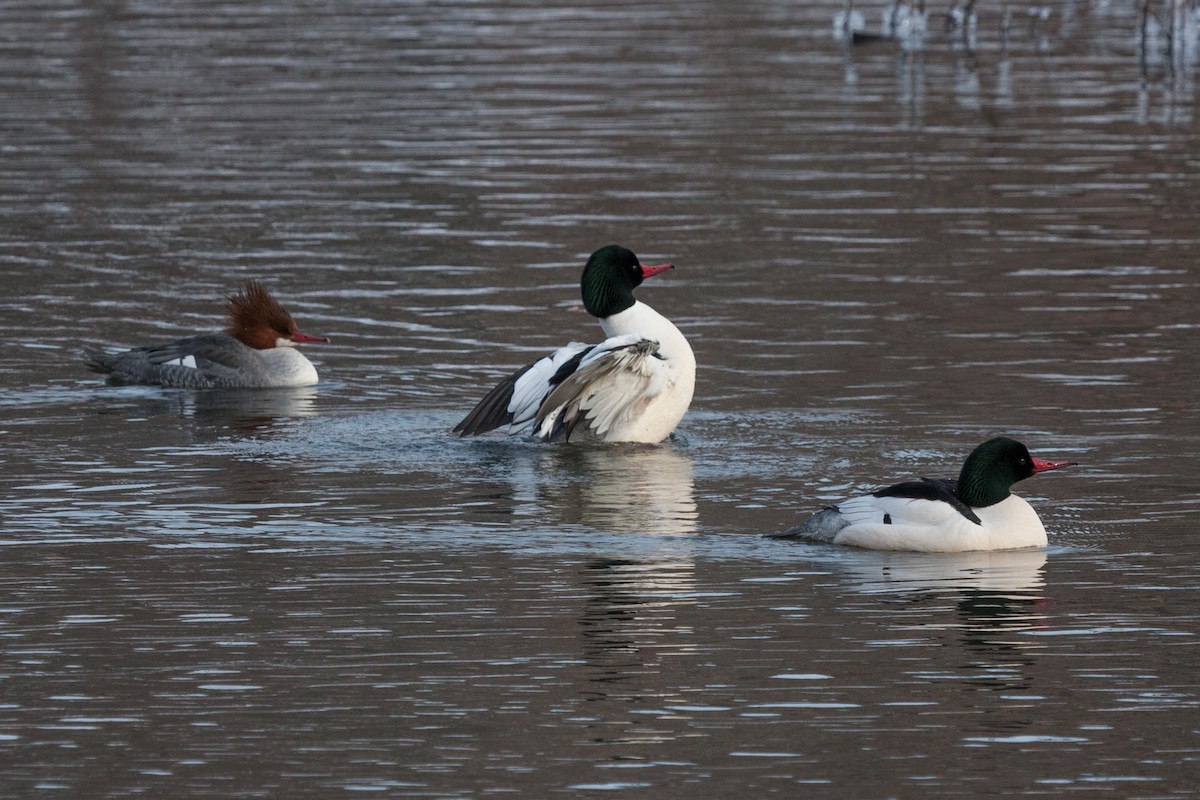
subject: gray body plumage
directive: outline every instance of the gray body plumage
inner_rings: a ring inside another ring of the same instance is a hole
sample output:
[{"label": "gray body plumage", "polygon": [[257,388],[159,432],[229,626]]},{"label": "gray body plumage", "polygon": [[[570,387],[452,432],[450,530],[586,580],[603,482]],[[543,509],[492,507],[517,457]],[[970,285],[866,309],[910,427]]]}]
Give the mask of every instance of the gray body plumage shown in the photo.
[{"label": "gray body plumage", "polygon": [[[95,348],[85,348],[85,365],[92,371],[106,375],[109,383],[157,385],[175,388],[199,389],[210,388],[260,388],[316,383],[315,372],[307,360],[292,347],[254,350],[228,334],[218,333],[186,338],[166,345],[145,347],[114,353]],[[297,374],[306,368],[313,372],[311,381],[297,381]]]}]

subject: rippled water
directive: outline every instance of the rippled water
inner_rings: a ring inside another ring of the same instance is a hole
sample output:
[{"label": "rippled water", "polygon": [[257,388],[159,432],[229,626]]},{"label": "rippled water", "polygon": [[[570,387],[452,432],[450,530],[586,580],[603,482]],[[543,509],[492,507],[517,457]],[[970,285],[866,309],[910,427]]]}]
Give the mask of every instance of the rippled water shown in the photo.
[{"label": "rippled water", "polygon": [[[355,3],[4,4],[0,50],[0,556],[0,795],[15,797],[262,797],[546,795],[936,797],[1010,793],[1179,798],[1199,791],[1198,600],[1197,217],[1200,180],[1193,29],[1172,52],[1154,25],[1141,48],[1136,3],[1053,3],[1044,22],[1015,4],[1005,37],[999,12],[982,10],[974,43],[939,28],[920,46],[883,42],[847,49],[830,35],[837,3]],[[578,306],[578,272],[588,252],[613,240],[679,268],[638,291],[689,335],[701,364],[695,401],[674,447],[537,446],[496,436],[464,442],[447,431],[502,374],[559,344],[600,333]],[[1047,551],[935,556],[851,551],[763,539],[824,503],[914,474],[954,475],[965,452],[994,432],[1082,466],[1021,484],[1051,532]],[[252,276],[270,284],[306,330],[334,340],[308,349],[324,380],[314,390],[200,393],[103,386],[79,364],[80,343],[132,346],[219,327],[222,297]],[[883,7],[857,4],[875,30]]]}]

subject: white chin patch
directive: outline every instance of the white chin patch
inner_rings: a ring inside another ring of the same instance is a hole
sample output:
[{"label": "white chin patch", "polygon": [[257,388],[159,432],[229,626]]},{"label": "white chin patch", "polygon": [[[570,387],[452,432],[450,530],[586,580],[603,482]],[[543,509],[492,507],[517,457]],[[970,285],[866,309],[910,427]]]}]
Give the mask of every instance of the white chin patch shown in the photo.
[{"label": "white chin patch", "polygon": [[194,355],[189,355],[176,359],[164,362],[164,365],[169,366],[178,366],[195,369],[196,367],[196,361]]},{"label": "white chin patch", "polygon": [[297,346],[295,342],[289,338],[279,337],[276,341],[276,347],[292,347]]}]

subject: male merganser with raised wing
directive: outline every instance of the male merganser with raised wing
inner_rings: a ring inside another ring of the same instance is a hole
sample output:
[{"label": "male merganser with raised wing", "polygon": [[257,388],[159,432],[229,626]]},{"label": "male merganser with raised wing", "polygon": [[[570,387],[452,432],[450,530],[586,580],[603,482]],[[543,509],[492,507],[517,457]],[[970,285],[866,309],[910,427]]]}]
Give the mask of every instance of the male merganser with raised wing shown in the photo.
[{"label": "male merganser with raised wing", "polygon": [[228,321],[225,332],[190,337],[165,345],[143,347],[117,353],[85,347],[85,365],[92,371],[107,375],[110,383],[158,385],[181,388],[257,388],[306,386],[318,383],[318,375],[312,363],[294,348],[296,344],[310,342],[328,342],[327,338],[308,335],[299,331],[291,316],[261,283],[252,280],[239,292],[228,297],[226,306]]},{"label": "male merganser with raised wing", "polygon": [[674,324],[632,295],[644,279],[673,268],[672,264],[642,265],[636,255],[623,247],[611,244],[592,253],[581,276],[581,291],[585,309],[599,320],[607,339],[596,346],[574,342],[517,371],[494,388],[453,431],[463,436],[477,435],[508,424],[510,434],[528,433],[543,441],[568,440],[579,425],[603,442],[659,443],[670,435],[687,410],[693,397],[696,363],[690,345]]},{"label": "male merganser with raised wing", "polygon": [[1032,457],[1024,444],[1005,437],[996,437],[976,447],[966,460],[957,480],[924,478],[905,482],[825,508],[799,526],[770,536],[777,538],[794,538],[873,549],[930,552],[954,552],[1046,546],[1046,531],[1036,512],[1026,501],[1010,492],[1012,484],[1038,473],[1074,465],[1067,461],[1043,461]]}]

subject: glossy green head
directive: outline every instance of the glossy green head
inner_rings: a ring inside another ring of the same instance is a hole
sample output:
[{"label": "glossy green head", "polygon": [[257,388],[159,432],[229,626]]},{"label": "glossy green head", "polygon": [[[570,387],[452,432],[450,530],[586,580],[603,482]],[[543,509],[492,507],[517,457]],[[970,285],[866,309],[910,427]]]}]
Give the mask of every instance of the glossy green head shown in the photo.
[{"label": "glossy green head", "polygon": [[609,245],[594,252],[588,260],[581,278],[581,290],[584,306],[590,314],[601,319],[612,316],[633,306],[635,302],[633,291],[645,278],[673,268],[671,264],[643,266],[633,252],[617,245]]},{"label": "glossy green head", "polygon": [[1056,462],[1042,461],[1031,456],[1025,445],[1008,437],[996,437],[977,446],[967,458],[960,473],[955,494],[969,506],[977,508],[996,504],[1008,497],[1013,484],[1037,473],[1073,465],[1075,462]]}]

